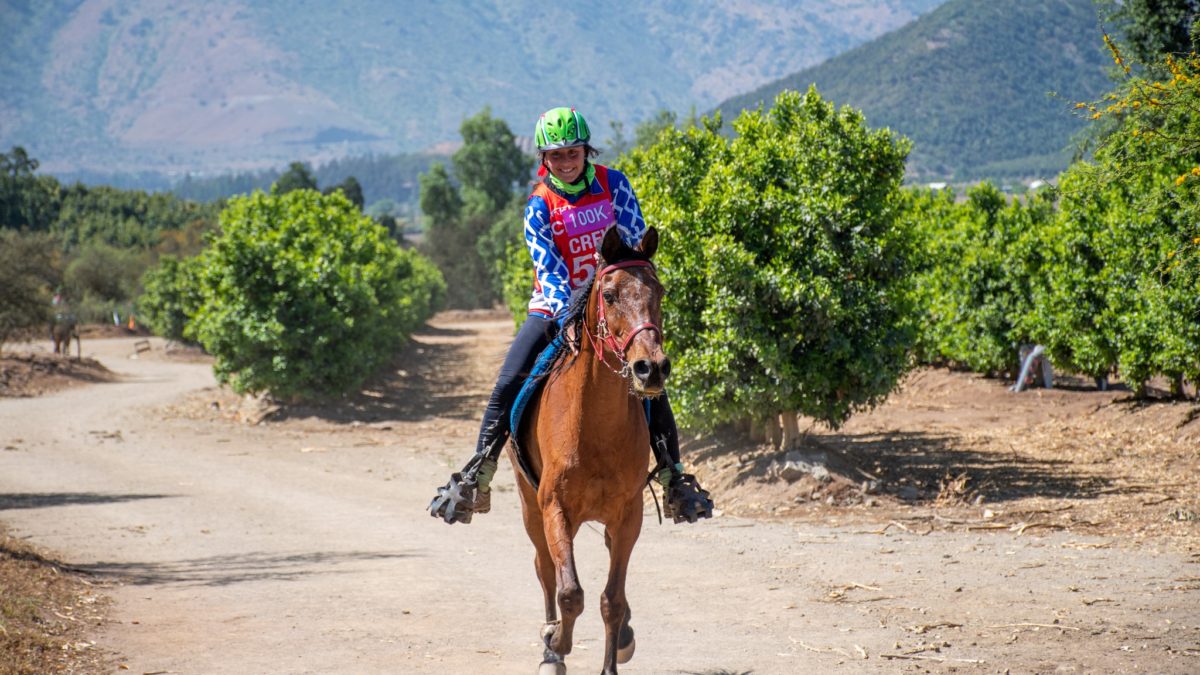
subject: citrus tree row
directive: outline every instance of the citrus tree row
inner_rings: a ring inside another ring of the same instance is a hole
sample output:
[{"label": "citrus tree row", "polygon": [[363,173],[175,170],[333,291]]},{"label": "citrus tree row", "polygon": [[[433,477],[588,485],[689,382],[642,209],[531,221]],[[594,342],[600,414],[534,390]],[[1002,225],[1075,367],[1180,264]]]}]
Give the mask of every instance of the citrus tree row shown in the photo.
[{"label": "citrus tree row", "polygon": [[[869,129],[858,111],[836,108],[812,91],[782,93],[769,111],[744,112],[725,135],[718,120],[661,132],[654,143],[631,150],[618,164],[633,180],[647,218],[663,232],[658,262],[667,294],[664,304],[666,346],[676,365],[671,389],[681,423],[694,429],[747,420],[778,430],[781,445],[792,444],[798,414],[837,426],[854,412],[880,403],[916,363],[949,363],[990,374],[1014,373],[1021,344],[1045,344],[1058,368],[1101,378],[1117,374],[1140,394],[1152,376],[1166,376],[1178,393],[1187,381],[1200,382],[1200,242],[1194,185],[1200,184],[1198,157],[1165,145],[1165,132],[1148,143],[1137,125],[1193,130],[1199,99],[1157,112],[1153,120],[1125,117],[1091,161],[1078,163],[1061,177],[1060,187],[1012,200],[988,182],[959,197],[950,191],[908,190],[901,188],[908,142],[888,131]],[[505,294],[515,314],[521,314],[528,283],[528,256],[513,246],[504,264]],[[1173,142],[1199,147],[1197,134]]]},{"label": "citrus tree row", "polygon": [[285,194],[257,192],[232,199],[220,215],[220,232],[198,256],[181,260],[166,255],[146,276],[139,306],[142,318],[156,333],[170,338],[195,340],[213,356],[216,376],[239,393],[268,392],[280,399],[312,399],[349,391],[377,370],[406,338],[442,305],[446,285],[435,265],[415,251],[401,248],[382,227],[363,214],[340,192],[324,195],[314,190],[295,190]]},{"label": "citrus tree row", "polygon": [[914,287],[918,308],[924,317],[917,352],[927,360],[951,360],[982,372],[1012,370],[1016,344],[1046,344],[1055,365],[1100,379],[1116,374],[1141,396],[1152,376],[1166,377],[1175,396],[1185,391],[1185,382],[1200,384],[1200,126],[1200,61],[1195,56],[1180,60],[1168,57],[1160,80],[1131,77],[1090,112],[1093,119],[1107,121],[1107,130],[1092,159],[1075,163],[1060,177],[1058,188],[1010,205],[991,185],[977,186],[960,203],[953,194],[911,193],[906,210],[922,245]]}]

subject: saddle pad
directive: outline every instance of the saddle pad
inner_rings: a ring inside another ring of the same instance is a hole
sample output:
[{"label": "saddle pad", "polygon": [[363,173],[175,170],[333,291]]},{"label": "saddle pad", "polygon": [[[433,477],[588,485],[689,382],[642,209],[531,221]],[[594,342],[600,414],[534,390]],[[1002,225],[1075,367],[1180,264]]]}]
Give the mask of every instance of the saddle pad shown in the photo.
[{"label": "saddle pad", "polygon": [[537,358],[529,375],[524,382],[512,406],[510,413],[510,439],[516,450],[519,468],[534,489],[538,489],[538,477],[533,474],[526,449],[521,447],[519,440],[521,436],[521,426],[525,411],[540,391],[548,373],[556,362],[561,352],[568,347],[559,334],[547,346]]}]

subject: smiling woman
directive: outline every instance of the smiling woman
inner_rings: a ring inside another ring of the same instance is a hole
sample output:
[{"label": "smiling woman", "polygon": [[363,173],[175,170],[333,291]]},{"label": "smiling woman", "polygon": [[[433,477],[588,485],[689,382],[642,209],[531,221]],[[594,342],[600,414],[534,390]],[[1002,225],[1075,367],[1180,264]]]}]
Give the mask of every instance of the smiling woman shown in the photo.
[{"label": "smiling woman", "polygon": [[[615,239],[631,250],[641,245],[648,230],[629,180],[621,172],[589,161],[599,152],[591,145],[590,127],[582,114],[570,107],[555,107],[542,114],[536,122],[534,135],[540,161],[539,174],[542,178],[528,198],[524,215],[524,237],[535,273],[527,306],[528,315],[508,351],[483,417],[474,457],[435,495],[428,510],[448,523],[470,523],[474,513],[489,513],[491,506],[490,484],[497,467],[497,459],[510,436],[509,414],[525,379],[540,354],[560,332],[573,301],[585,295],[600,259],[599,242]],[[679,452],[678,434],[667,394],[660,391],[647,399],[645,412],[656,462],[654,472],[665,492],[665,512],[677,522],[692,522],[711,517],[713,502],[691,474],[684,473]]]}]

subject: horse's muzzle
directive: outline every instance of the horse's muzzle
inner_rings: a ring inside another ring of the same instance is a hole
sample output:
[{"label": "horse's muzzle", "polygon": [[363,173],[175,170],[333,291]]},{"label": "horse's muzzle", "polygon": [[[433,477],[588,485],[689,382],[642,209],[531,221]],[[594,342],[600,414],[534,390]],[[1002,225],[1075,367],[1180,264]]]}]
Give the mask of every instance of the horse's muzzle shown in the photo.
[{"label": "horse's muzzle", "polygon": [[665,382],[671,371],[670,359],[665,356],[657,360],[647,358],[635,360],[630,364],[636,389],[643,395],[654,396],[661,394],[665,386]]}]

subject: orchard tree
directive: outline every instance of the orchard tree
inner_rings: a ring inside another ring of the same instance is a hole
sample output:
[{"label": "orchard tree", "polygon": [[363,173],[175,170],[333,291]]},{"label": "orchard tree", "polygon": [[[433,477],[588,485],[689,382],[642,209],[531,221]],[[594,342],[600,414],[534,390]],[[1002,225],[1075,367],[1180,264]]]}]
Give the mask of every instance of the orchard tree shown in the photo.
[{"label": "orchard tree", "polygon": [[362,211],[364,207],[364,197],[361,185],[357,179],[353,176],[349,176],[340,183],[323,190],[323,194],[329,194],[336,191],[340,191],[357,208]]},{"label": "orchard tree", "polygon": [[847,108],[838,111],[812,88],[805,94],[782,92],[769,112],[746,111],[734,123],[732,140],[719,135],[720,120],[707,120],[685,131],[665,130],[651,147],[633,151],[622,167],[634,182],[647,217],[665,234],[656,259],[667,294],[664,306],[665,340],[676,367],[672,392],[681,421],[692,428],[739,420],[783,421],[783,446],[796,442],[798,413],[837,427],[855,411],[881,403],[907,369],[914,332],[907,284],[911,237],[899,215],[901,181],[909,142],[889,131],[868,129],[860,112]]},{"label": "orchard tree", "polygon": [[516,188],[529,173],[530,159],[521,153],[509,128],[486,109],[463,123],[461,128],[464,144],[453,156],[455,184],[444,165],[436,164],[421,179],[420,206],[428,221],[422,249],[440,268],[448,282],[448,305],[457,308],[491,307],[502,294],[502,272],[508,243],[521,240],[520,204],[514,201],[517,197]]},{"label": "orchard tree", "polygon": [[969,190],[966,201],[959,203],[951,191],[936,195],[910,194],[906,214],[920,247],[914,281],[920,328],[918,356],[929,362],[946,361],[986,373],[1014,372],[1020,345],[1029,341],[1029,323],[1034,312],[1033,291],[1043,261],[1037,234],[1054,217],[1053,199],[1046,193],[1033,195],[1025,202],[1009,199],[993,185],[985,182]]},{"label": "orchard tree", "polygon": [[7,153],[0,153],[0,227],[39,231],[48,231],[57,218],[61,199],[59,183],[53,177],[35,175],[39,162],[28,154],[22,146],[15,146]]},{"label": "orchard tree", "polygon": [[291,162],[288,169],[281,175],[274,185],[274,191],[281,195],[297,190],[318,190],[318,184],[312,172],[307,165],[301,162]]},{"label": "orchard tree", "polygon": [[146,270],[141,281],[144,290],[137,302],[137,314],[141,323],[145,325],[155,334],[171,340],[183,341],[187,324],[200,306],[201,299],[198,281],[200,270],[198,257],[180,259],[173,255],[162,255],[155,267]]},{"label": "orchard tree", "polygon": [[510,206],[515,187],[529,175],[530,159],[517,147],[514,136],[505,122],[491,116],[490,109],[486,109],[464,121],[460,128],[463,145],[452,157],[455,175],[460,182],[466,215],[494,216]]},{"label": "orchard tree", "polygon": [[1119,345],[1116,336],[1116,318],[1112,315],[1108,302],[1111,280],[1109,233],[1114,225],[1120,228],[1122,219],[1113,222],[1113,213],[1105,199],[1081,189],[1080,182],[1087,182],[1079,163],[1060,176],[1058,211],[1034,233],[1045,259],[1032,289],[1032,312],[1026,315],[1024,324],[1033,340],[1047,347],[1052,361],[1059,368],[1078,372],[1096,378],[1099,383],[1114,370],[1118,362]]},{"label": "orchard tree", "polygon": [[1105,0],[1109,10],[1108,18],[1116,25],[1133,56],[1143,64],[1154,70],[1162,65],[1162,57],[1167,54],[1186,55],[1194,50],[1192,32],[1200,16],[1200,0]]},{"label": "orchard tree", "polygon": [[200,301],[184,335],[200,342],[215,358],[214,369],[218,378],[240,392],[269,392],[280,399],[309,399],[325,397],[352,390],[391,356],[394,350],[435,308],[444,284],[430,264],[413,251],[400,249],[383,228],[361,213],[342,194],[322,195],[310,189],[286,193],[255,194],[232,199],[220,217],[221,233],[200,256],[198,282]]},{"label": "orchard tree", "polygon": [[1126,75],[1119,87],[1096,104],[1080,104],[1096,122],[1114,125],[1091,160],[1072,166],[1063,182],[1064,228],[1082,238],[1082,244],[1099,257],[1094,285],[1104,292],[1102,332],[1115,347],[1121,375],[1142,395],[1148,378],[1157,373],[1168,376],[1176,393],[1182,393],[1184,379],[1200,384],[1200,243],[1200,56],[1161,54],[1145,78],[1135,74],[1120,49],[1109,40],[1113,56]]},{"label": "orchard tree", "polygon": [[52,290],[61,280],[58,258],[59,244],[51,237],[41,232],[20,232],[9,229],[0,229],[0,318],[0,347],[16,333],[30,328],[44,328],[50,318]]}]

